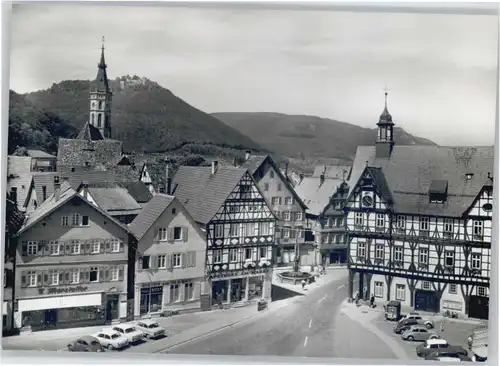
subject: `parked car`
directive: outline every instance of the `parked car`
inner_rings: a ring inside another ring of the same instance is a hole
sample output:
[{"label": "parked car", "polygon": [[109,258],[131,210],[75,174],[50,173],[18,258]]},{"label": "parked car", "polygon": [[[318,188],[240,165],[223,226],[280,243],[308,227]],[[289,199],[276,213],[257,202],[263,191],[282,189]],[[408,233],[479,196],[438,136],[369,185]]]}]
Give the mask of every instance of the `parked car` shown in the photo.
[{"label": "parked car", "polygon": [[68,351],[75,352],[102,352],[104,351],[98,339],[92,336],[82,336],[67,345]]},{"label": "parked car", "polygon": [[401,338],[408,341],[425,341],[429,339],[434,339],[439,338],[439,335],[432,331],[428,329],[425,325],[418,324],[416,325],[412,325],[409,329],[402,333]]},{"label": "parked car", "polygon": [[418,321],[419,323],[423,324],[428,328],[426,329],[431,329],[435,327],[434,321],[425,318],[420,315],[419,313],[415,312],[411,312],[399,320],[401,321],[413,319]]},{"label": "parked car", "polygon": [[155,320],[149,319],[144,319],[146,320],[141,320],[136,323],[136,328],[140,331],[144,333],[146,338],[158,338],[163,336],[167,333],[166,332],[165,328],[161,327]]},{"label": "parked car", "polygon": [[434,352],[429,354],[425,357],[425,360],[438,361],[455,361],[470,362],[473,360],[465,354],[465,355],[459,352],[439,350],[439,351]]},{"label": "parked car", "polygon": [[113,330],[119,333],[128,339],[129,343],[136,343],[144,339],[144,333],[136,329],[137,328],[133,325],[128,323],[124,323],[122,324],[118,324],[113,326],[112,329]]},{"label": "parked car", "polygon": [[417,356],[421,357],[425,357],[430,354],[451,353],[456,353],[462,355],[468,355],[468,351],[460,346],[456,346],[450,345],[446,340],[438,338],[440,339],[430,339],[416,348]]},{"label": "parked car", "polygon": [[117,349],[121,349],[125,347],[129,344],[129,340],[124,336],[120,333],[114,330],[110,329],[103,329],[102,331],[95,334],[93,336],[98,339],[99,342],[102,346],[111,350]]},{"label": "parked car", "polygon": [[399,334],[403,333],[405,331],[411,327],[411,326],[419,324],[419,323],[417,320],[413,319],[406,319],[397,323],[396,324],[393,329],[394,333]]}]

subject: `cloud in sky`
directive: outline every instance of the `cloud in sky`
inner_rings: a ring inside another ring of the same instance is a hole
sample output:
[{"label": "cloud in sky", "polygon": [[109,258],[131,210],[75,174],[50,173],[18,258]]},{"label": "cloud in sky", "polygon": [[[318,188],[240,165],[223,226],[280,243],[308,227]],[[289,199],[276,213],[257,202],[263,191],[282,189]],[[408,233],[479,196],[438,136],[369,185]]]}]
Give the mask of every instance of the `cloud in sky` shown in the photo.
[{"label": "cloud in sky", "polygon": [[397,125],[412,133],[445,145],[492,145],[493,139],[495,109],[497,21],[495,16],[479,15],[452,15],[354,12],[194,8],[163,6],[148,7],[81,4],[42,4],[27,3],[14,6],[11,21],[11,88],[20,93],[49,88],[52,83],[68,79],[90,79],[95,77],[102,36],[106,36],[106,57],[110,78],[128,74],[144,76],[159,83],[189,103],[206,112],[239,111],[263,111],[313,115],[340,120],[366,127],[374,127],[383,108],[383,90],[386,84],[389,89],[389,109]]}]

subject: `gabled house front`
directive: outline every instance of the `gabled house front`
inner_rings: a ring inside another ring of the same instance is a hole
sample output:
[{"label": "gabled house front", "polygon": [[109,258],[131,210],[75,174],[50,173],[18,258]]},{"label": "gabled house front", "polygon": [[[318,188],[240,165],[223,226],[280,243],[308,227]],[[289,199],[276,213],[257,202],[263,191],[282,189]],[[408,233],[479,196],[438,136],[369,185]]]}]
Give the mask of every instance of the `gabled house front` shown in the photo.
[{"label": "gabled house front", "polygon": [[220,166],[215,160],[210,167],[199,167],[181,166],[172,181],[172,193],[188,211],[206,235],[206,272],[210,286],[212,304],[239,303],[264,298],[271,301],[271,284],[273,272],[276,218],[255,181],[246,169],[229,166]]},{"label": "gabled house front", "polygon": [[135,239],[128,228],[82,196],[65,181],[61,185],[56,177],[54,193],[34,211],[28,216],[15,236],[16,244],[15,298],[17,303],[15,315],[15,326],[19,328],[44,329],[98,325],[133,318],[134,277],[128,270],[129,249],[133,248]]},{"label": "gabled house front", "polygon": [[137,246],[135,266],[135,293],[134,316],[138,317],[147,314],[163,314],[170,311],[177,312],[200,310],[202,295],[211,293],[205,281],[205,268],[206,252],[205,235],[176,197],[158,193],[152,199],[142,210],[129,226],[138,241]]}]

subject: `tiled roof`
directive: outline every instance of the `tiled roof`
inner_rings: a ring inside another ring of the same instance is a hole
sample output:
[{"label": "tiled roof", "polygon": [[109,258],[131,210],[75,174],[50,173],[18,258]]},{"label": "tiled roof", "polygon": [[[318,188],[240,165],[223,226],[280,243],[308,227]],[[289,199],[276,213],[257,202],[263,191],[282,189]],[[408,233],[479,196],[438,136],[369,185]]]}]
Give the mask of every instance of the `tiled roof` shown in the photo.
[{"label": "tiled roof", "polygon": [[23,173],[27,173],[31,172],[31,167],[32,159],[31,157],[21,156],[15,156],[9,155],[8,158],[8,163],[7,172],[8,176],[12,175],[16,176],[15,175]]},{"label": "tiled roof", "polygon": [[141,211],[133,221],[129,224],[129,228],[136,238],[140,240],[149,229],[165,210],[170,204],[170,203],[174,201],[175,197],[162,194],[157,194],[147,203]]},{"label": "tiled roof", "polygon": [[56,158],[55,156],[45,152],[41,150],[27,150],[28,156],[32,157],[33,158]]},{"label": "tiled roof", "polygon": [[140,212],[141,207],[129,193],[127,189],[121,187],[115,186],[113,187],[88,187],[89,193],[96,202],[96,204],[111,215],[114,215],[116,211],[120,214],[126,214],[124,213],[135,214]]},{"label": "tiled roof", "polygon": [[71,187],[67,181],[61,183],[60,191],[60,195],[58,200],[55,199],[55,195],[53,194],[35,210],[31,214],[27,215],[23,225],[17,233],[18,236],[46,217],[57,209],[76,197],[84,202],[99,212],[113,222],[128,231],[129,231],[128,227],[113,218],[102,209],[94,205],[79,195],[75,189]]},{"label": "tiled roof", "polygon": [[11,235],[16,233],[22,226],[25,218],[24,213],[19,210],[16,203],[11,200],[7,198],[6,203],[6,229]]},{"label": "tiled roof", "polygon": [[215,174],[211,173],[211,167],[202,167],[180,166],[173,180],[173,195],[178,198],[181,203],[193,217],[195,221],[201,224],[207,224],[214,216],[241,179],[247,173],[247,169],[220,165]]},{"label": "tiled roof", "polygon": [[43,201],[42,187],[45,186],[46,188],[46,198],[53,194],[54,190],[54,177],[59,176],[59,172],[35,172],[33,175],[33,183],[34,183],[33,187],[36,191],[37,201],[40,205]]},{"label": "tiled roof", "polygon": [[323,174],[325,178],[342,179],[347,179],[352,166],[344,165],[322,165],[320,166],[316,166],[314,172],[312,176],[315,177],[319,177]]},{"label": "tiled roof", "polygon": [[79,133],[77,137],[77,139],[82,140],[94,141],[99,140],[104,140],[104,138],[101,133],[99,129],[98,129],[92,125],[87,121],[84,126]]},{"label": "tiled roof", "polygon": [[322,183],[320,177],[304,177],[301,182],[296,185],[295,189],[297,193],[302,199],[305,204],[308,208],[306,212],[313,215],[320,215],[329,203],[330,199],[342,182],[342,179],[326,179],[326,177]]},{"label": "tiled roof", "polygon": [[130,195],[134,198],[136,202],[140,204],[149,202],[153,196],[146,185],[143,182],[138,181],[134,182],[119,182],[118,185],[127,189]]},{"label": "tiled roof", "polygon": [[[429,146],[399,146],[395,145],[389,159],[375,159],[375,147],[359,146],[353,166],[353,172],[350,177],[351,187],[355,185],[367,165],[366,160],[370,167],[380,168],[380,172],[385,178],[388,189],[394,201],[394,209],[398,212],[434,215],[452,216],[456,217],[462,215],[467,209],[485,184],[492,185],[487,173],[493,175],[494,153],[493,147],[451,147]],[[431,183],[436,180],[448,181],[448,192],[447,201],[443,204],[430,203],[428,193]],[[470,180],[465,179],[466,174],[473,174]]]},{"label": "tiled roof", "polygon": [[122,159],[122,148],[123,142],[109,139],[93,141],[74,139],[66,139],[60,138],[57,157],[58,157],[58,166],[78,166],[83,167],[87,164],[92,167],[101,165],[108,166],[116,165]]},{"label": "tiled roof", "polygon": [[15,175],[15,177],[7,179],[7,188],[10,193],[11,187],[17,187],[17,204],[19,208],[24,207],[24,204],[30,191],[30,187],[32,182],[33,177],[33,173],[22,173]]},{"label": "tiled roof", "polygon": [[268,156],[266,155],[251,155],[242,165],[241,163],[241,167],[247,169],[251,175],[253,175],[257,169],[261,166]]}]

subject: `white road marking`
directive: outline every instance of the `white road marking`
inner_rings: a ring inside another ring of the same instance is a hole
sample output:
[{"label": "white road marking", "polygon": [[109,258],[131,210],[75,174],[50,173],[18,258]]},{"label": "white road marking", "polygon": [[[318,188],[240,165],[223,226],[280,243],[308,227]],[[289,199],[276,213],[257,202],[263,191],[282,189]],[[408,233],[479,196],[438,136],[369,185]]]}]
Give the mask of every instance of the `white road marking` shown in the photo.
[{"label": "white road marking", "polygon": [[311,328],[312,324],[312,319],[311,319],[309,324],[309,328]]},{"label": "white road marking", "polygon": [[304,342],[304,347],[306,347],[307,346],[308,336],[306,336]]},{"label": "white road marking", "polygon": [[327,295],[323,296],[319,301],[318,299],[318,303],[319,303],[326,299]]},{"label": "white road marking", "polygon": [[345,288],[345,285],[340,285],[337,289],[337,291],[343,288]]}]

